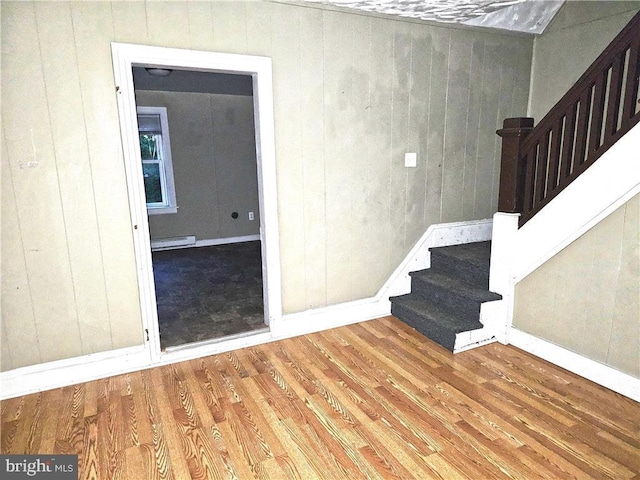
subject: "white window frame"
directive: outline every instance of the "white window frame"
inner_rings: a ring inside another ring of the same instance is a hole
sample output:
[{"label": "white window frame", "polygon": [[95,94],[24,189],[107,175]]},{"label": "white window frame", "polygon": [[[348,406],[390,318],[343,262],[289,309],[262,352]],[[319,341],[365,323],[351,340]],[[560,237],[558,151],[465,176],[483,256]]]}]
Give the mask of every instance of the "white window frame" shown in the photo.
[{"label": "white window frame", "polygon": [[[149,215],[177,213],[178,208],[176,198],[175,184],[173,171],[171,149],[167,111],[166,107],[148,106],[138,106],[136,109],[138,115],[158,115],[160,119],[162,144],[161,142],[160,160],[161,168],[160,167],[161,186],[163,202],[158,204],[147,204],[147,212]],[[144,163],[140,154],[141,165]]]}]

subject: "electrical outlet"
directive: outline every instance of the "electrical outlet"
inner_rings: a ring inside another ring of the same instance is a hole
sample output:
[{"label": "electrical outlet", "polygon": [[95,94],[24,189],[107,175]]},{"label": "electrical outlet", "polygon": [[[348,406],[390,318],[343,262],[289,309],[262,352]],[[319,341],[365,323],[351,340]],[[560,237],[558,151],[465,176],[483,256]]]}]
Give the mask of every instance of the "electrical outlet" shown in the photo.
[{"label": "electrical outlet", "polygon": [[249,221],[253,221],[254,219],[254,212],[248,212],[248,215]]}]

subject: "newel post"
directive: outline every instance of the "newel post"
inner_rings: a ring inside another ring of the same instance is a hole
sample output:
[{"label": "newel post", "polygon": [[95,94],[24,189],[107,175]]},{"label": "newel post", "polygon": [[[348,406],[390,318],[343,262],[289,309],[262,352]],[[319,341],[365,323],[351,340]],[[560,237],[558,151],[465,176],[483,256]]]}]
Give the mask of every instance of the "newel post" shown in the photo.
[{"label": "newel post", "polygon": [[503,128],[496,132],[502,139],[501,169],[498,204],[498,211],[509,213],[522,213],[524,193],[525,165],[521,158],[521,148],[524,140],[533,128],[533,118],[523,117],[504,119]]}]

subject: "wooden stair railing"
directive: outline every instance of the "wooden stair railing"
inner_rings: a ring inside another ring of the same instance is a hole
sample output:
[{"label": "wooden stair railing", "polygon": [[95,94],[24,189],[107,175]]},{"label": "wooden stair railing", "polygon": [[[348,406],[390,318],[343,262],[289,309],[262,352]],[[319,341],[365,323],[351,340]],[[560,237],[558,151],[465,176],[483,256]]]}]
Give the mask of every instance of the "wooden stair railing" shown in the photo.
[{"label": "wooden stair railing", "polygon": [[504,120],[503,129],[496,131],[502,138],[501,176],[498,208],[499,212],[520,213],[520,227],[530,219],[591,165],[619,139],[640,121],[640,102],[639,93],[640,71],[640,12],[638,12],[573,86],[534,128],[532,118],[512,118]]}]

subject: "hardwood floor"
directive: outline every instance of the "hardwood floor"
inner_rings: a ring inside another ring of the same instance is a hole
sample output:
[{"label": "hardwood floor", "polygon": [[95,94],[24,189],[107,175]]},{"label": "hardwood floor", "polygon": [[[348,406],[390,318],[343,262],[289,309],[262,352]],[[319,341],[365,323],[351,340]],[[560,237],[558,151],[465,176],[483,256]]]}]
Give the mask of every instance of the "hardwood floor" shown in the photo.
[{"label": "hardwood floor", "polygon": [[81,479],[199,479],[232,478],[296,479],[489,478],[610,478],[619,479],[640,478],[640,404],[511,347],[494,344],[453,356],[391,316],[377,320],[246,349],[22,397],[2,402],[1,453],[79,453]]}]

